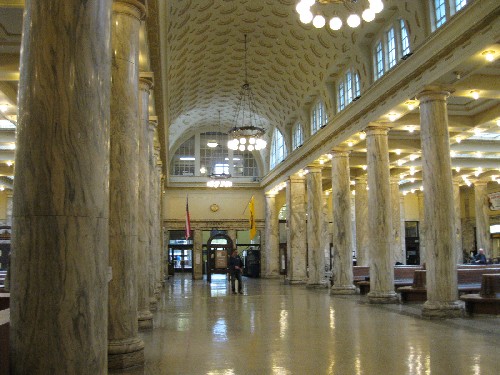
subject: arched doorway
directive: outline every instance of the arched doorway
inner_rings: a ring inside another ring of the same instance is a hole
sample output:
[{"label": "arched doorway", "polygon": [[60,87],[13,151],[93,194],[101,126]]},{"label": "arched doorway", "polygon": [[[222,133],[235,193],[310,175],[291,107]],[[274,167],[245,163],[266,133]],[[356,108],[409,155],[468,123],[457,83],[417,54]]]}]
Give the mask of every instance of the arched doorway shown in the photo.
[{"label": "arched doorway", "polygon": [[222,233],[217,233],[209,238],[207,242],[207,281],[211,283],[211,274],[227,274],[228,260],[233,248],[233,242],[231,238],[227,235]]}]

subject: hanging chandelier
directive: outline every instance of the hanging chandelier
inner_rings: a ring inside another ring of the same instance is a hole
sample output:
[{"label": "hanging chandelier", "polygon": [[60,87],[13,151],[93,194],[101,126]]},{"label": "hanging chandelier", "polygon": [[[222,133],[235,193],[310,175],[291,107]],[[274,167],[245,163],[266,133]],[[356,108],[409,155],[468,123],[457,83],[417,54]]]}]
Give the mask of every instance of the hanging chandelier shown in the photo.
[{"label": "hanging chandelier", "polygon": [[228,132],[229,139],[228,144],[228,148],[232,150],[247,151],[261,150],[265,148],[267,143],[263,138],[265,131],[262,126],[257,126],[256,106],[254,97],[248,82],[247,73],[247,36],[245,33],[245,81],[239,93],[239,101],[235,112],[234,125]]},{"label": "hanging chandelier", "polygon": [[[382,0],[302,0],[296,5],[296,10],[300,16],[300,21],[305,24],[313,23],[313,27],[320,28],[325,27],[326,20],[323,14],[327,9],[322,5],[343,5],[349,14],[346,20],[347,25],[352,28],[358,27],[361,23],[361,18],[366,22],[372,22],[378,13],[382,11],[384,7]],[[334,10],[329,22],[329,27],[333,30],[340,30],[344,22],[337,12]],[[364,2],[364,6],[358,5]]]},{"label": "hanging chandelier", "polygon": [[[228,179],[232,177],[228,170],[229,166],[225,161],[226,159],[224,153],[223,142],[222,142],[224,134],[220,131],[216,131],[214,134],[221,139],[212,139],[207,142],[207,146],[214,149],[213,152],[215,154],[213,160],[213,164],[211,172],[208,176],[207,187],[213,188],[217,188],[221,187],[226,188],[232,187],[232,181]],[[221,122],[220,111],[219,112],[219,128],[222,128]],[[220,149],[220,155],[218,154]]]}]

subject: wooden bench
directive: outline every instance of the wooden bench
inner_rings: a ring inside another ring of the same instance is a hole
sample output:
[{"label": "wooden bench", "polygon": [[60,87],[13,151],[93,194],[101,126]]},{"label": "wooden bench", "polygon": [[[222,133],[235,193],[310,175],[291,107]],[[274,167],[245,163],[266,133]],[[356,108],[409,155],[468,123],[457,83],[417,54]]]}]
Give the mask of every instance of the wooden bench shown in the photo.
[{"label": "wooden bench", "polygon": [[[395,289],[402,286],[408,286],[412,285],[413,281],[413,277],[414,271],[422,269],[422,266],[394,266],[394,285]],[[355,285],[359,288],[361,295],[367,294],[370,290],[370,284],[369,277],[364,280],[359,281],[355,281]]]},{"label": "wooden bench", "polygon": [[488,273],[482,275],[481,288],[479,294],[466,294],[459,297],[465,302],[466,312],[470,315],[477,313],[500,315],[500,273]]},{"label": "wooden bench", "polygon": [[[481,283],[482,275],[486,273],[500,273],[500,267],[495,267],[491,265],[479,265],[477,266],[458,266],[457,273],[457,287],[459,295],[469,293],[479,292],[481,288]],[[397,292],[400,293],[402,302],[421,302],[427,300],[426,277],[426,270],[416,270],[414,276],[413,283],[409,286],[404,286],[397,288]]]}]

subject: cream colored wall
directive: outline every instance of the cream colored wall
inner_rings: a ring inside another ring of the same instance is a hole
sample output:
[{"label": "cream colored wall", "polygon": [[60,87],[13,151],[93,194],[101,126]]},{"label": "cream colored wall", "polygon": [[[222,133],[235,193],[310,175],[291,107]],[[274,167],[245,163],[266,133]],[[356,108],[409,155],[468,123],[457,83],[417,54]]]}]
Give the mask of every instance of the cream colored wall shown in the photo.
[{"label": "cream colored wall", "polygon": [[417,195],[413,193],[410,193],[404,196],[405,221],[419,221],[418,200]]},{"label": "cream colored wall", "polygon": [[[190,217],[192,221],[199,220],[248,220],[249,214],[247,205],[253,195],[255,198],[255,210],[256,220],[265,220],[265,201],[263,191],[255,189],[215,189],[211,190],[205,189],[183,189],[167,189],[164,196],[163,203],[163,216],[165,220],[185,220],[186,202],[186,195],[189,194],[189,207]],[[213,204],[218,205],[219,209],[215,212],[211,211],[210,206]]]},{"label": "cream colored wall", "polygon": [[7,217],[7,190],[2,190],[4,191],[0,191],[0,220],[1,222],[5,222]]}]

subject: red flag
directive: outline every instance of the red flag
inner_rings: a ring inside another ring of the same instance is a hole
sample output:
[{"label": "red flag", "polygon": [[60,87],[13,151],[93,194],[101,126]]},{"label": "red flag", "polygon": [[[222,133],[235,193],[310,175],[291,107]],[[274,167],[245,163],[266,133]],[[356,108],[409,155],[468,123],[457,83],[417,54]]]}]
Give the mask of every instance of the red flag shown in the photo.
[{"label": "red flag", "polygon": [[185,238],[186,240],[190,238],[191,236],[191,230],[190,219],[188,201],[188,197],[186,197],[186,209],[185,228]]}]

